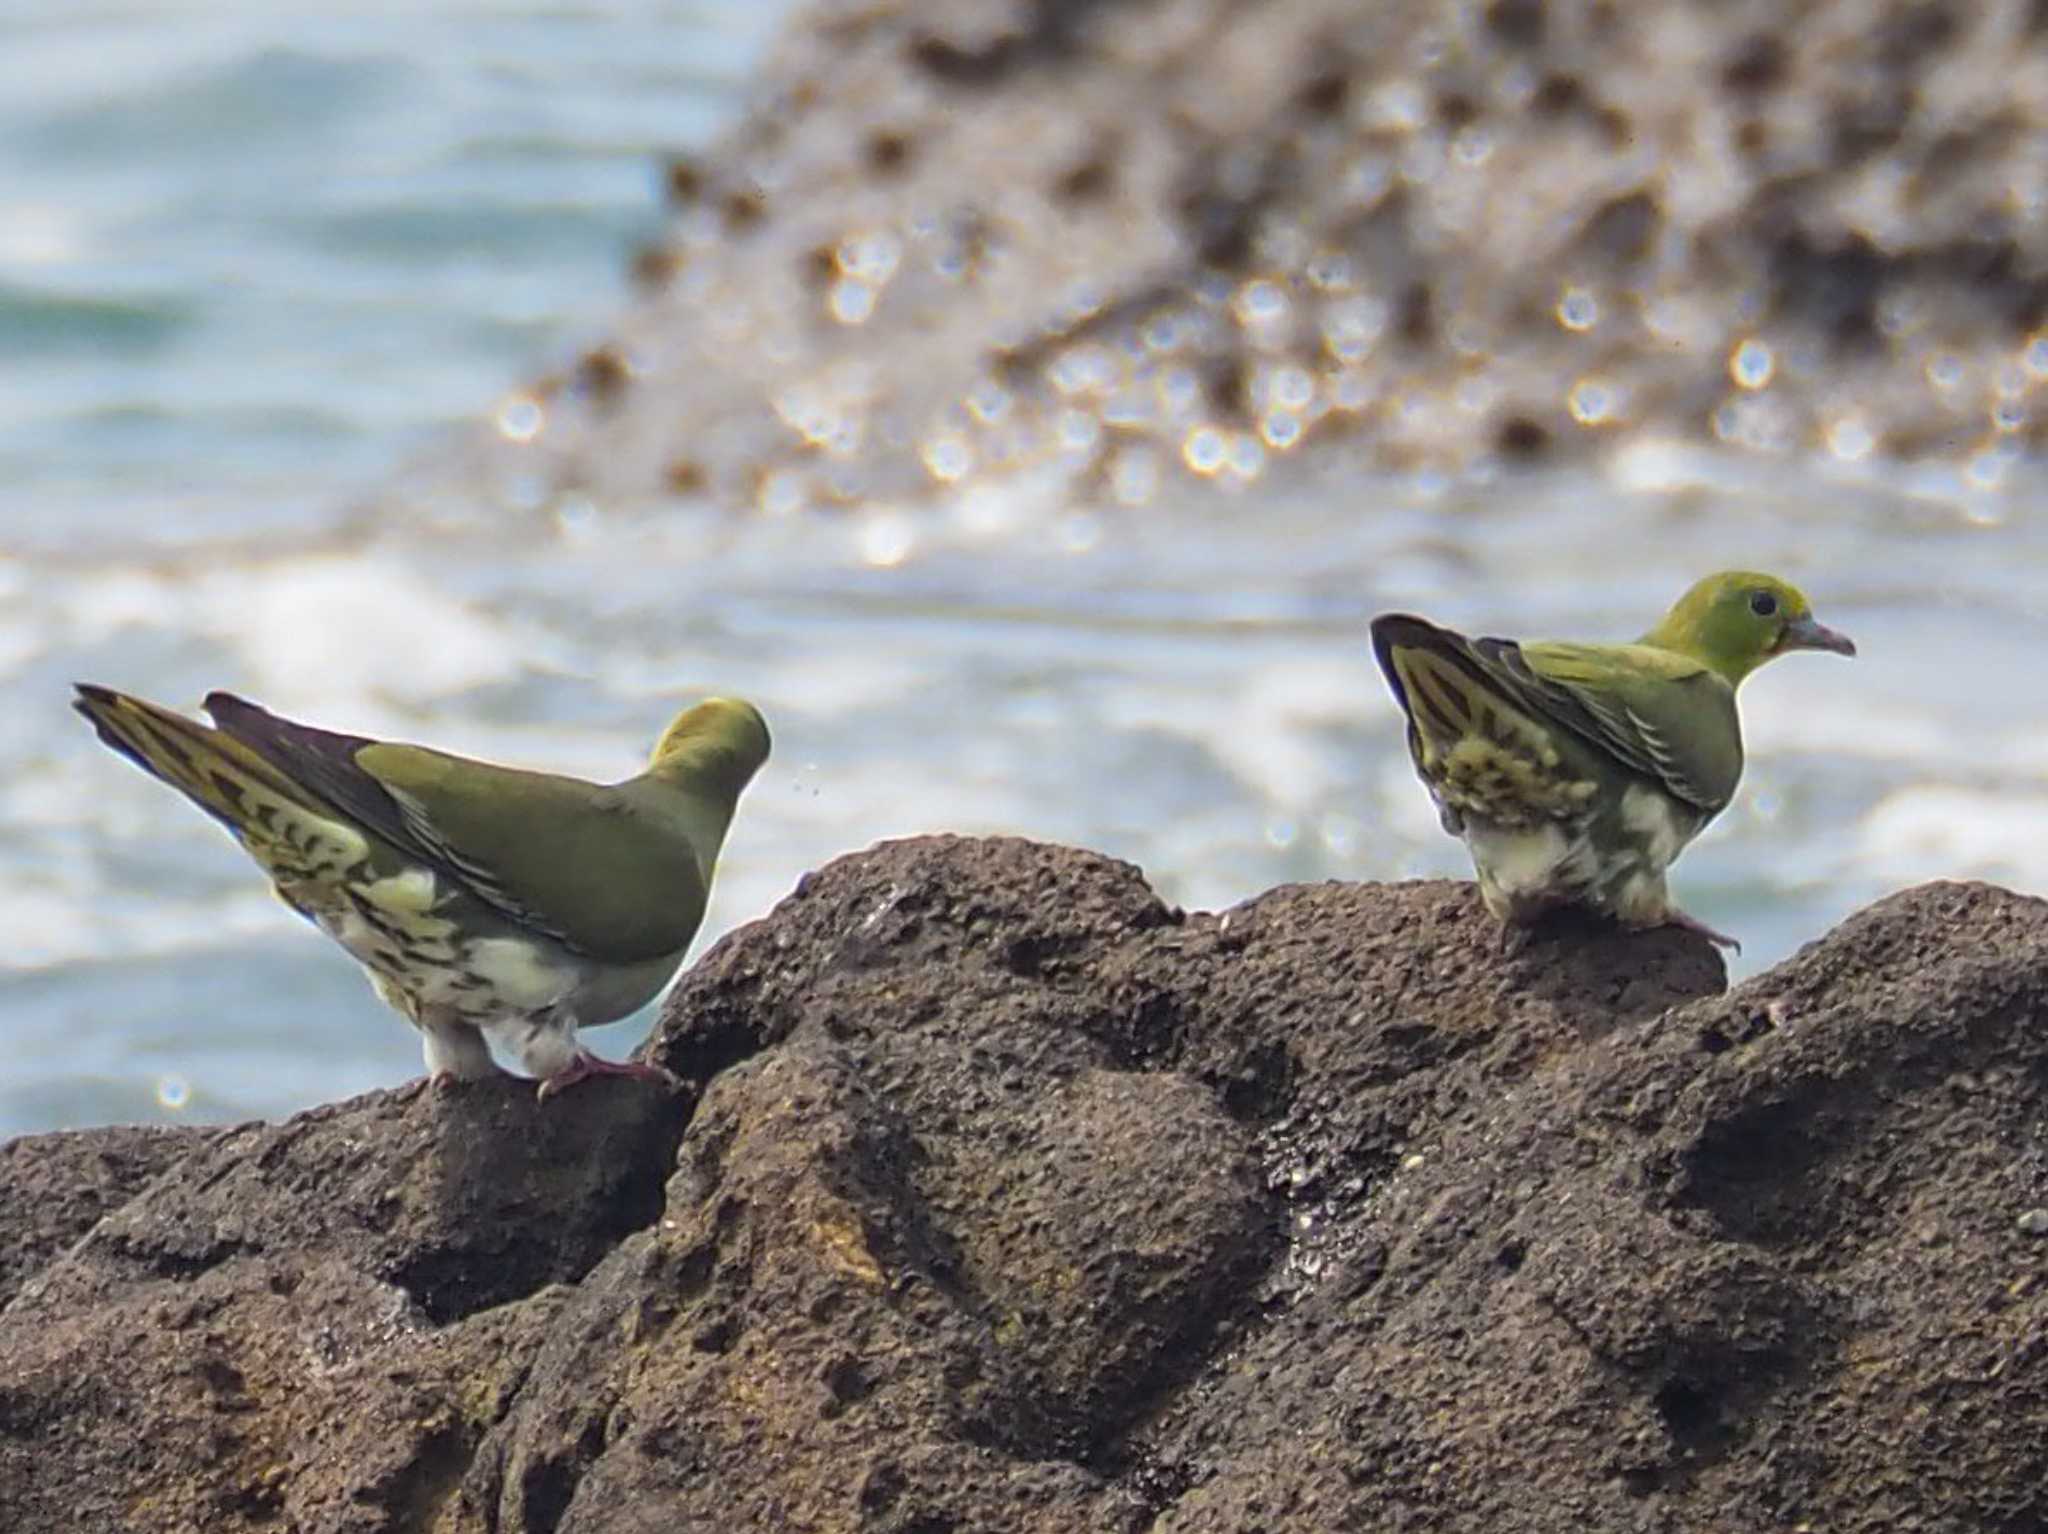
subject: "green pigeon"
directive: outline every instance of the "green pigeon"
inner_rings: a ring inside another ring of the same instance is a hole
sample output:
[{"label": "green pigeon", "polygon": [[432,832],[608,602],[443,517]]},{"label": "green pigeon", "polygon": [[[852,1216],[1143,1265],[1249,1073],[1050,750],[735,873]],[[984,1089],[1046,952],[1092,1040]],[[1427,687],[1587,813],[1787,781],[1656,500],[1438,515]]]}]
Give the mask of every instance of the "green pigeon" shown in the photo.
[{"label": "green pigeon", "polygon": [[1735,689],[1756,667],[1790,650],[1856,653],[1851,640],[1815,621],[1807,598],[1793,586],[1769,575],[1734,570],[1696,582],[1656,626],[1632,645],[1471,639],[1411,615],[1385,614],[1370,624],[1375,653],[1406,718],[1409,751],[1440,812],[1443,827],[1467,843],[1487,907],[1511,934],[1560,904],[1588,907],[1636,928],[1675,923],[1731,947],[1740,946],[1671,905],[1664,874],[1684,846],[1731,801],[1744,763]]},{"label": "green pigeon", "polygon": [[717,857],[740,795],[770,753],[770,735],[758,710],[743,701],[715,697],[683,712],[667,727],[642,774],[608,786],[479,762],[435,750],[310,728],[220,691],[203,701],[216,727],[106,687],[80,684],[74,705],[107,744],[220,820],[271,879],[280,898],[338,942],[365,968],[378,995],[422,1031],[426,1067],[436,1087],[497,1074],[487,1035],[539,1079],[542,1098],[595,1073],[667,1078],[653,1066],[609,1062],[580,1047],[577,1028],[615,1021],[651,1000],[676,971],[702,919]]}]

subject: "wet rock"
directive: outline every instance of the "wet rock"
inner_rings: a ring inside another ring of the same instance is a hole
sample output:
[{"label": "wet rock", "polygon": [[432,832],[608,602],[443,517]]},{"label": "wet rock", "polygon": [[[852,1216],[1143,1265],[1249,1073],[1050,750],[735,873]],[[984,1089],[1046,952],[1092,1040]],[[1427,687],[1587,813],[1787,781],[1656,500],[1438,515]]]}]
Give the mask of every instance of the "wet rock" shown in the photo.
[{"label": "wet rock", "polygon": [[[673,230],[635,265],[648,294],[619,327],[607,389],[546,398],[546,429],[491,448],[491,472],[530,500],[537,485],[620,504],[680,493],[774,511],[936,499],[1006,482],[1056,505],[1143,503],[1273,477],[1284,465],[1445,473],[1607,455],[1632,445],[1709,444],[1745,453],[1948,463],[1954,490],[1995,486],[2048,422],[2048,227],[2035,206],[2048,31],[2026,1],[1826,0],[1790,12],[1765,0],[1371,5],[1325,0],[1224,7],[1207,0],[996,0],[971,6],[890,0],[802,11],[760,82],[755,110],[723,146],[672,171]],[[1668,482],[1668,456],[1637,458],[1644,482]],[[687,448],[693,471],[680,483],[665,470]]]},{"label": "wet rock", "polygon": [[517,1087],[372,1095],[290,1121],[188,1138],[125,1201],[70,1135],[7,1147],[8,1205],[69,1161],[105,1215],[57,1239],[0,1317],[0,1505],[20,1527],[516,1531],[553,1534],[698,1526],[1026,1530],[1428,1529],[2031,1528],[2048,1516],[2048,1309],[2028,1217],[2048,1202],[2043,1116],[2048,905],[1981,885],[1928,885],[1880,903],[1769,973],[1726,993],[1718,955],[1696,936],[1563,923],[1505,956],[1469,885],[1284,887],[1219,915],[1170,909],[1129,865],[1071,848],[943,836],[882,845],[813,873],[769,916],[721,941],[675,989],[648,1053],[693,1085],[682,1097],[600,1080],[543,1106]]}]

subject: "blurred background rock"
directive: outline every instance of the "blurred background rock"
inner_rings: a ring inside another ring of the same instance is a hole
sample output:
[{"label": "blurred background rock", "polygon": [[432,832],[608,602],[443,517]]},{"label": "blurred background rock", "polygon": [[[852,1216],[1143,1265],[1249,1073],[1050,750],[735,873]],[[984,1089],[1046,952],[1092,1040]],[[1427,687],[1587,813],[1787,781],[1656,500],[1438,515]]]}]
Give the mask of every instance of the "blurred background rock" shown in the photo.
[{"label": "blurred background rock", "polygon": [[628,773],[680,697],[714,688],[756,697],[777,727],[778,753],[742,808],[705,938],[758,913],[832,852],[916,829],[1018,830],[1132,857],[1172,899],[1214,906],[1288,879],[1465,872],[1408,769],[1362,626],[1395,604],[1487,631],[1628,637],[1703,569],[1750,563],[1799,579],[1863,658],[1776,667],[1745,690],[1752,762],[1741,800],[1677,869],[1684,903],[1767,964],[1887,887],[1950,871],[2037,887],[2048,874],[2048,752],[2033,683],[2043,640],[2040,465],[2048,28],[2030,4],[1278,3],[562,4],[544,10],[446,0],[428,6],[20,7],[0,75],[0,669],[0,911],[10,935],[0,1132],[117,1118],[269,1115],[412,1074],[417,1046],[330,948],[273,904],[203,818],[99,750],[62,706],[74,675],[185,703],[220,685],[318,722],[590,774]]}]

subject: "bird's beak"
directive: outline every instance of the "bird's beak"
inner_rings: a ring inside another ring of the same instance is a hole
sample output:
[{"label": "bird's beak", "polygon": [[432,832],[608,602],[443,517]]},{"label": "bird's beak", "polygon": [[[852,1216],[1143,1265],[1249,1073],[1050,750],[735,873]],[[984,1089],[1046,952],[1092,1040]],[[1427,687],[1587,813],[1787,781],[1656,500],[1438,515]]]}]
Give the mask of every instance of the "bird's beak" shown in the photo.
[{"label": "bird's beak", "polygon": [[1778,652],[1801,649],[1827,651],[1847,656],[1856,655],[1856,646],[1848,637],[1823,625],[1809,615],[1788,622],[1782,630],[1775,648]]}]

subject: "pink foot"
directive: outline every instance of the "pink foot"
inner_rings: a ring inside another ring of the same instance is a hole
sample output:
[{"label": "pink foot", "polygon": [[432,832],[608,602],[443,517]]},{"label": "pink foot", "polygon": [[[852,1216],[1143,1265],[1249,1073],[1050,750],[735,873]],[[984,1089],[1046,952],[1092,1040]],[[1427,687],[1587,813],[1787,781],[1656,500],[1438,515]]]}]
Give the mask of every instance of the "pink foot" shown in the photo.
[{"label": "pink foot", "polygon": [[675,1078],[661,1068],[641,1062],[616,1062],[580,1050],[567,1067],[543,1079],[538,1087],[538,1096],[542,1101],[588,1078],[600,1076],[625,1077],[656,1082],[671,1090],[677,1086]]},{"label": "pink foot", "polygon": [[1675,926],[1703,937],[1716,945],[1727,948],[1738,954],[1742,951],[1740,942],[1673,907],[1666,911],[1663,924]]}]

